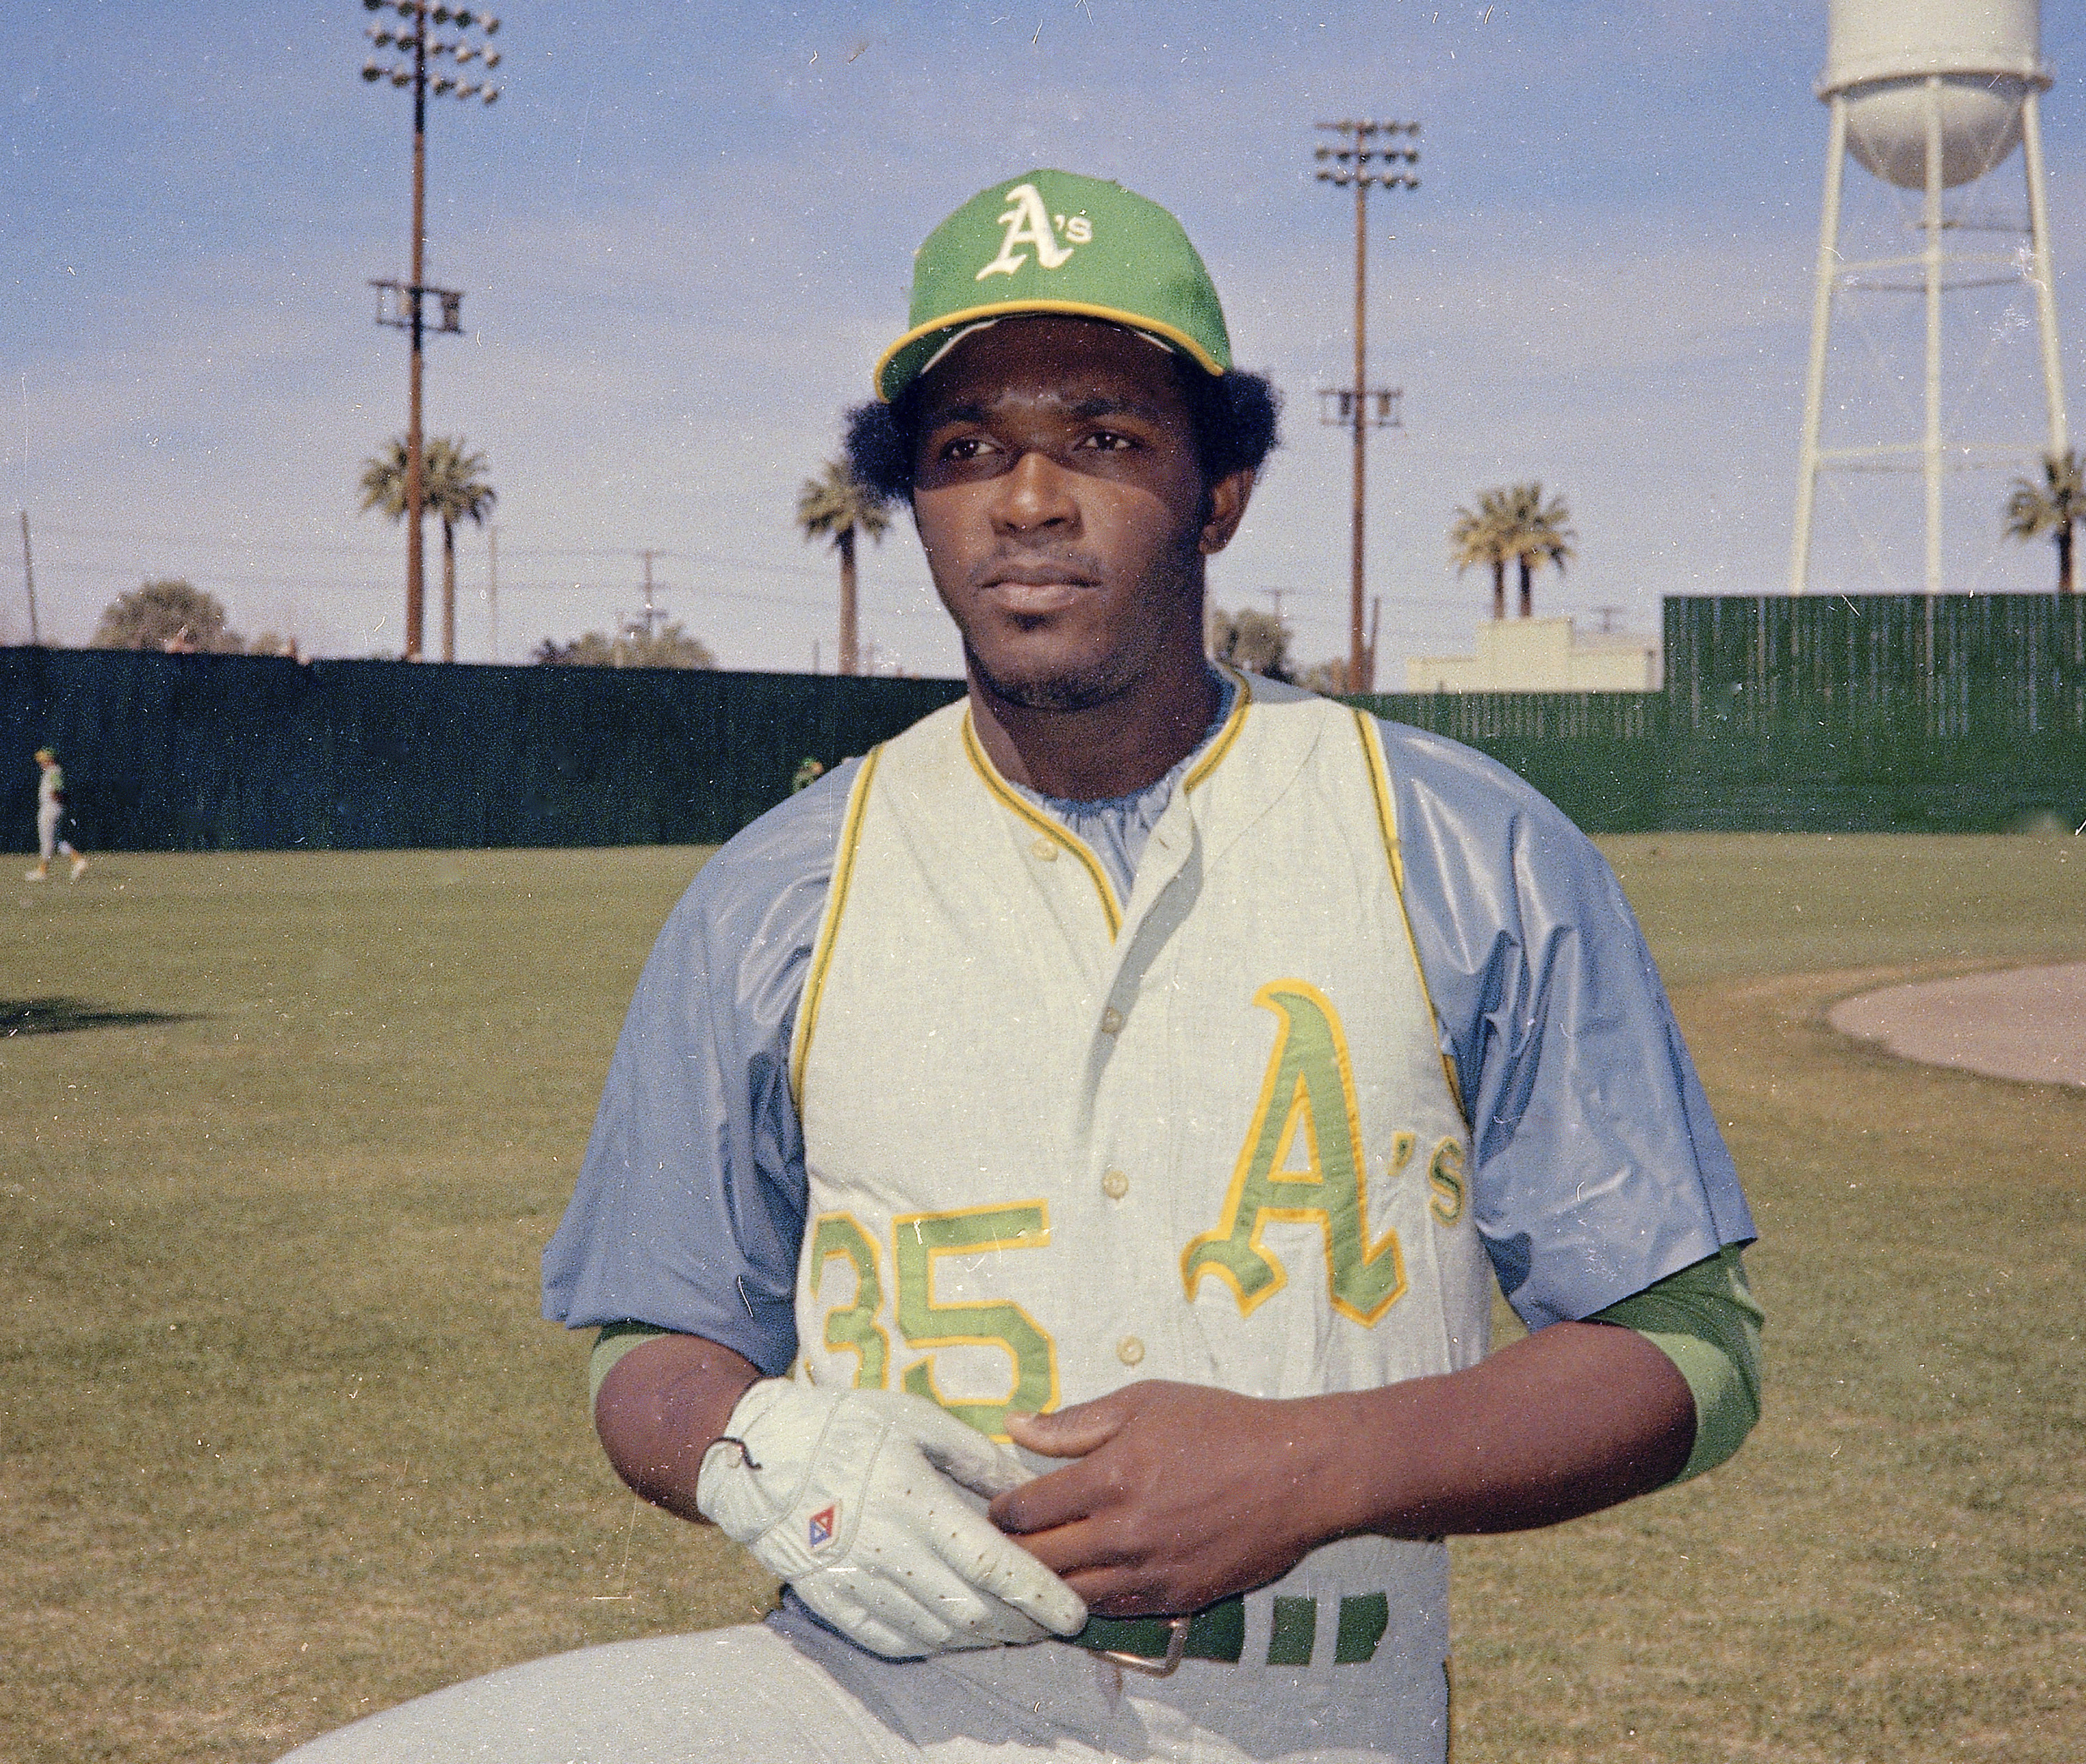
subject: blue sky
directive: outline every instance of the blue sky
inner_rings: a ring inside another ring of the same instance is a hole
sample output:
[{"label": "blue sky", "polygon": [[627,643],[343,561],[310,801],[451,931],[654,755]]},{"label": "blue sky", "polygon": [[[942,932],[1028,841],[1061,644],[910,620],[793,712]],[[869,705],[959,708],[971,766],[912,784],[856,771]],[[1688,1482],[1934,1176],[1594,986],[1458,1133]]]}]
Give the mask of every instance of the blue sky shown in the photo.
[{"label": "blue sky", "polygon": [[[428,424],[483,450],[499,491],[500,649],[506,660],[636,610],[646,547],[666,608],[735,667],[799,669],[832,657],[833,563],[795,535],[792,508],[903,314],[911,249],[939,218],[986,183],[1041,163],[1117,177],[1180,213],[1218,279],[1241,361],[1270,371],[1289,397],[1286,438],[1212,586],[1220,603],[1281,601],[1307,661],[1344,648],[1347,477],[1344,436],[1318,424],[1313,389],[1350,375],[1351,207],[1311,178],[1315,119],[1359,114],[1422,118],[1422,189],[1373,200],[1370,287],[1372,377],[1404,387],[1406,428],[1372,445],[1369,579],[1384,600],[1383,675],[1395,685],[1403,654],[1466,649],[1488,589],[1449,568],[1444,535],[1456,505],[1489,484],[1536,476],[1571,502],[1580,557],[1538,604],[1653,629],[1662,593],[1778,590],[1785,578],[1827,115],[1811,92],[1824,53],[1824,5],[1527,0],[1346,8],[1028,0],[947,4],[504,8],[499,104],[437,104],[430,129],[429,280],[465,289],[465,335],[428,342]],[[149,575],[184,575],[223,598],[241,629],[294,631],[318,654],[367,655],[399,643],[403,545],[395,527],[353,508],[358,462],[404,426],[405,350],[364,284],[406,269],[410,101],[358,79],[370,16],[358,5],[16,3],[0,256],[0,508],[29,509],[45,636],[83,642],[106,601]],[[2077,387],[2086,333],[2086,17],[2053,5],[2044,35],[2058,83],[2043,100],[2067,380]],[[863,558],[864,628],[881,665],[946,674],[960,662],[904,525]],[[2050,559],[1993,538],[2004,477],[1977,478],[1952,529],[1951,578],[1985,589],[2046,588]],[[2031,437],[2037,385],[2007,311],[1982,317],[1976,349]],[[460,655],[488,656],[484,535],[461,538]],[[14,535],[0,557],[0,642],[28,635]],[[1917,525],[1917,483],[1871,523]],[[2019,206],[2018,155],[1982,193]],[[1882,321],[1846,348],[1891,357]],[[1853,587],[1861,548],[1828,531]],[[1904,214],[1850,172],[1885,224]]]}]

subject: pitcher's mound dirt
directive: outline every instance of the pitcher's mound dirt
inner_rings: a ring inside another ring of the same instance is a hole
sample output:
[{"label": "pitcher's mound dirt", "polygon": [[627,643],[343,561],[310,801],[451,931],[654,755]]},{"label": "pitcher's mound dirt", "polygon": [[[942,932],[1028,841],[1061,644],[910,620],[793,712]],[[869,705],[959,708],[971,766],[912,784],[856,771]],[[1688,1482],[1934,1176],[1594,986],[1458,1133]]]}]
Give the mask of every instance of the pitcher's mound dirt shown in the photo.
[{"label": "pitcher's mound dirt", "polygon": [[1876,1042],[1902,1057],[2012,1079],[2086,1086],[2086,962],[2061,966],[2024,968],[1892,987],[1841,1001],[1828,1012],[1828,1022],[1842,1033]]}]

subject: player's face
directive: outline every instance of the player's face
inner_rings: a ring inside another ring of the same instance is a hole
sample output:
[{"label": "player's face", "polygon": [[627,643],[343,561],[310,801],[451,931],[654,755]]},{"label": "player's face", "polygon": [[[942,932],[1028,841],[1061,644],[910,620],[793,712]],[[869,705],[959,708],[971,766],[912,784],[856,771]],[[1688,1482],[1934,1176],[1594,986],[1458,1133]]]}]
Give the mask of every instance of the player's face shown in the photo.
[{"label": "player's face", "polygon": [[1223,547],[1242,516],[1250,474],[1207,483],[1196,457],[1188,408],[1170,358],[1143,338],[1106,323],[1044,317],[1003,321],[963,340],[924,381],[913,498],[915,518],[938,591],[960,630],[972,669],[984,686],[1009,703],[1037,710],[1079,710],[1123,697],[1166,665],[1203,653],[1203,557]]}]

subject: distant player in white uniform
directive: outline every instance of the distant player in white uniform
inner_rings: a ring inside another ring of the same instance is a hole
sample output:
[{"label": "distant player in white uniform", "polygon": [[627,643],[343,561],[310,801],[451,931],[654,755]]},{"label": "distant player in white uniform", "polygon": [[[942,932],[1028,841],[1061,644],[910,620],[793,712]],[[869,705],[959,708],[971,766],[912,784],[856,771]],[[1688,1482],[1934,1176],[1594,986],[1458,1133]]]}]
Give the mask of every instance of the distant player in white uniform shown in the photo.
[{"label": "distant player in white uniform", "polygon": [[[1173,217],[1113,184],[1041,170],[994,185],[951,216],[917,253],[912,316],[849,432],[857,475],[910,506],[939,591],[964,640],[968,698],[794,795],[713,858],[664,930],[630,1010],[573,1202],[545,1257],[545,1314],[597,1337],[594,1422],[617,1471],[668,1511],[717,1523],[789,1585],[768,1623],[585,1651],[475,1680],[316,1741],[300,1759],[574,1760],[1384,1759],[1439,1764],[1449,1735],[1446,1534],[1546,1525],[1651,1490],[1728,1457],[1757,1417],[1757,1321],[1738,1257],[1752,1224],[1641,939],[1607,866],[1540,796],[1470,750],[1204,661],[1204,565],[1237,532],[1275,428],[1266,383],[1235,369],[1215,287]],[[1534,1333],[1487,1354],[1494,1277]]]},{"label": "distant player in white uniform", "polygon": [[53,856],[62,855],[70,861],[70,879],[76,882],[88,866],[88,860],[62,836],[62,831],[67,811],[63,771],[53,750],[41,747],[34,755],[40,771],[37,804],[38,861],[36,867],[26,873],[26,879],[35,883],[48,881]]}]

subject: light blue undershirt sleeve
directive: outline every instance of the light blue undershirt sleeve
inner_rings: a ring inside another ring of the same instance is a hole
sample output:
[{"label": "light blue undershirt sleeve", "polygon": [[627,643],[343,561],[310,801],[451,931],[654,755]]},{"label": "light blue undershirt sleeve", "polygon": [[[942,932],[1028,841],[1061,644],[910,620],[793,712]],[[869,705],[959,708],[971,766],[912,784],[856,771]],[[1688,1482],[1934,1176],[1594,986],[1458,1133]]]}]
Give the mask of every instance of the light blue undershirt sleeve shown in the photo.
[{"label": "light blue undershirt sleeve", "polygon": [[858,762],[845,763],[751,825],[709,860],[667,920],[640,979],[618,1042],[571,1204],[543,1257],[543,1315],[575,1328],[628,1322],[701,1336],[736,1350],[771,1375],[785,1371],[796,1354],[793,1294],[807,1200],[800,1128],[787,1084],[788,1052],[804,974],[827,896],[833,857]]},{"label": "light blue undershirt sleeve", "polygon": [[1505,767],[1466,746],[1401,725],[1380,724],[1394,784],[1407,913],[1445,1049],[1457,1073],[1473,1140],[1473,1211],[1505,1297],[1530,1328],[1594,1313],[1756,1235],[1740,1186],[1641,933],[1612,872],[1588,839],[1550,802]]}]

